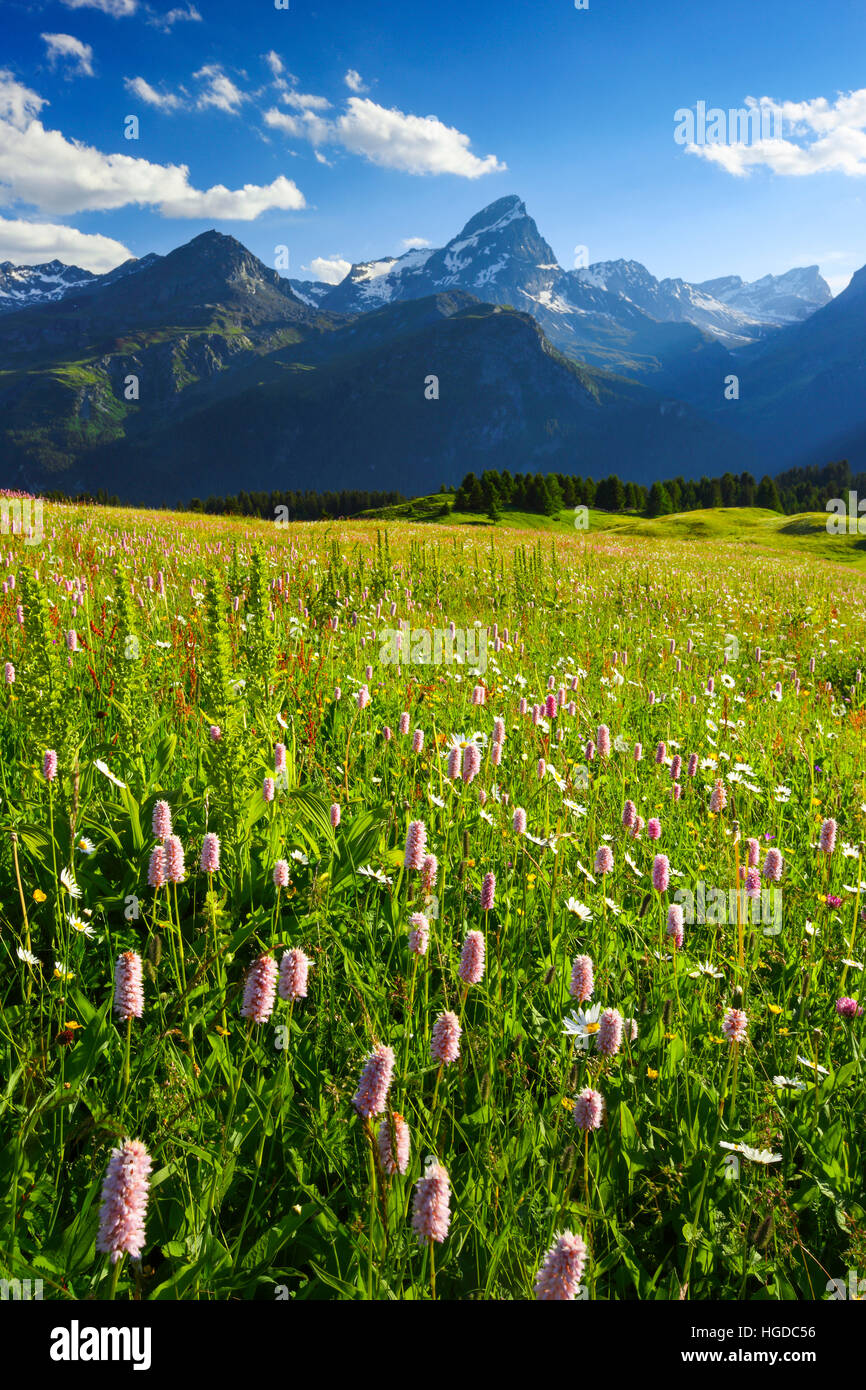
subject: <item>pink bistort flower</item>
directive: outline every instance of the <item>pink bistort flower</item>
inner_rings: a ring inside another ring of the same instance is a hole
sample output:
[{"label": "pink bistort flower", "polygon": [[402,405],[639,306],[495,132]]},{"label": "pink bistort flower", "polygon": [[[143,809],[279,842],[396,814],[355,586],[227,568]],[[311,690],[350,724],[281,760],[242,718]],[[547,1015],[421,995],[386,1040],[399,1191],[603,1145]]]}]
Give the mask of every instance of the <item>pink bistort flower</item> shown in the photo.
[{"label": "pink bistort flower", "polygon": [[384,1111],[395,1064],[394,1052],[391,1048],[378,1042],[365,1062],[352,1103],[358,1114],[368,1120]]},{"label": "pink bistort flower", "polygon": [[245,983],[241,1016],[257,1024],[262,1024],[268,1021],[273,1010],[275,999],[278,968],[275,960],[270,955],[262,955],[253,964],[248,971]]},{"label": "pink bistort flower", "polygon": [[558,1236],[546,1254],[544,1262],[536,1277],[534,1286],[537,1301],[574,1301],[579,1290],[586,1262],[587,1248],[581,1237],[568,1230]]},{"label": "pink bistort flower", "polygon": [[143,1016],[144,1004],[141,957],[132,950],[121,953],[118,957],[115,968],[115,982],[114,1011],[118,1019],[125,1022],[132,1018],[139,1019]]},{"label": "pink bistort flower", "polygon": [[138,1140],[126,1140],[120,1148],[112,1150],[102,1188],[102,1200],[96,1250],[110,1255],[111,1263],[116,1264],[125,1253],[132,1259],[140,1259],[145,1239],[145,1222],[149,1195],[148,1180],[153,1165],[144,1145]]},{"label": "pink bistort flower", "polygon": [[450,1222],[450,1181],[447,1171],[437,1159],[431,1157],[426,1160],[424,1176],[417,1181],[413,1202],[412,1224],[420,1242],[427,1240],[443,1243],[448,1233]]},{"label": "pink bistort flower", "polygon": [[435,1020],[432,1031],[430,1049],[432,1059],[444,1065],[450,1065],[459,1058],[459,1042],[462,1030],[457,1016],[451,1011],[443,1011]]}]

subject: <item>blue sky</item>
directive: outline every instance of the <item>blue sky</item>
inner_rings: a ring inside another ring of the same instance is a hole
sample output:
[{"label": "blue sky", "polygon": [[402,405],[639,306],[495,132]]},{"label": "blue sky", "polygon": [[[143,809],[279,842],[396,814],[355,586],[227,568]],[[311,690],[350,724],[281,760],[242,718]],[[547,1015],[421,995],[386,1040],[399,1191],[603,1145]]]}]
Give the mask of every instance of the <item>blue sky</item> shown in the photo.
[{"label": "blue sky", "polygon": [[[270,265],[280,244],[289,247],[291,276],[338,278],[341,263],[400,253],[413,238],[441,246],[480,208],[506,193],[519,193],[563,265],[573,266],[575,246],[587,246],[590,261],[635,258],[657,275],[699,280],[733,272],[749,279],[816,262],[837,292],[866,260],[866,6],[862,0],[676,3],[671,0],[593,0],[581,11],[569,0],[516,3],[380,0],[374,4],[289,0],[289,10],[258,0],[4,0],[0,87],[0,260],[35,262],[56,257],[100,271],[129,253],[165,252],[212,226],[235,235]],[[703,102],[726,111],[750,99],[770,98],[785,124],[773,147],[687,149],[674,141],[675,111]],[[139,139],[124,139],[124,119],[139,117]]]}]

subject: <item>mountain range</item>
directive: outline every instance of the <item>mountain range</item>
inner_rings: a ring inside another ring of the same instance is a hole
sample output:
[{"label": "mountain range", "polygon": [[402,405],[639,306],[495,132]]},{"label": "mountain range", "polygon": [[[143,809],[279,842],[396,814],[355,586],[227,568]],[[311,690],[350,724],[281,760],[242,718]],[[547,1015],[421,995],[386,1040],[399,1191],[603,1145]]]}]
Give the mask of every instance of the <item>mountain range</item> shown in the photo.
[{"label": "mountain range", "polygon": [[[657,280],[638,262],[620,260],[564,271],[519,198],[512,195],[480,211],[447,246],[355,265],[339,285],[284,279],[231,237],[208,231],[165,256],[149,255],[98,277],[55,261],[40,267],[0,267],[0,483],[35,490],[108,490],[132,501],[176,500],[247,489],[362,486],[422,493],[484,467],[620,476],[637,481],[747,470],[761,473],[807,462],[826,462],[843,444],[853,467],[863,466],[866,443],[866,268],[836,300],[814,266],[746,283],[734,275],[694,285],[678,279]],[[739,399],[726,399],[725,382],[738,378]]]}]

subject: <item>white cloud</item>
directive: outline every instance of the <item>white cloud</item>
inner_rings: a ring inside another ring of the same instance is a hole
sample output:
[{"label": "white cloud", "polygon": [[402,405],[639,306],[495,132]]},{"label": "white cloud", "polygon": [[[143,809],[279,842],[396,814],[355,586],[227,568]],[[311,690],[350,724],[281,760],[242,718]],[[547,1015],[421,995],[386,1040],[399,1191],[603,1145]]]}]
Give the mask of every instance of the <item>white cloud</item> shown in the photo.
[{"label": "white cloud", "polygon": [[325,143],[333,143],[333,124],[310,110],[303,110],[300,116],[291,115],[272,107],[264,115],[265,122],[269,127],[281,130],[286,134],[307,139],[314,145]]},{"label": "white cloud", "polygon": [[304,94],[292,89],[288,89],[283,92],[281,99],[284,103],[301,110],[319,110],[328,109],[331,104],[325,97],[309,94]]},{"label": "white cloud", "polygon": [[198,98],[198,106],[202,109],[213,107],[231,114],[237,114],[243,102],[249,98],[235,85],[218,64],[208,64],[194,73],[194,77],[201,80],[207,84],[205,89]]},{"label": "white cloud", "polygon": [[428,239],[421,237],[410,237],[402,239],[402,245],[405,250],[426,248],[432,244]]},{"label": "white cloud", "polygon": [[13,126],[22,131],[31,120],[39,115],[42,107],[48,103],[36,93],[17,81],[9,70],[0,70],[0,121]]},{"label": "white cloud", "polygon": [[326,258],[319,257],[313,259],[309,267],[301,267],[311,272],[315,280],[334,285],[340,283],[351,270],[351,262],[338,257]]},{"label": "white cloud", "polygon": [[124,85],[129,92],[148,104],[164,111],[173,111],[179,109],[183,103],[177,95],[167,92],[163,93],[155,89],[142,77],[138,76],[132,79],[124,78]]},{"label": "white cloud", "polygon": [[396,109],[386,109],[366,98],[351,97],[346,112],[332,121],[315,116],[311,110],[305,108],[300,119],[272,108],[264,116],[266,124],[291,135],[310,140],[314,145],[334,144],[382,166],[415,174],[438,174],[449,173],[472,179],[488,173],[504,171],[508,167],[491,154],[481,159],[469,150],[469,137],[442,123],[434,116],[421,117],[405,114]]},{"label": "white cloud", "polygon": [[350,68],[346,73],[344,77],[345,84],[355,93],[361,93],[368,90],[357,70]]},{"label": "white cloud", "polygon": [[269,66],[273,76],[276,78],[281,76],[285,70],[283,62],[279,55],[273,49],[264,55],[265,61]]},{"label": "white cloud", "polygon": [[744,177],[757,168],[765,168],[781,176],[802,177],[818,173],[835,172],[850,176],[866,176],[866,88],[839,95],[833,105],[824,97],[800,102],[747,98],[746,106],[751,109],[759,107],[782,124],[778,138],[767,138],[751,143],[688,144],[686,150],[720,166],[732,175]]},{"label": "white cloud", "polygon": [[156,164],[127,154],[106,154],[80,141],[69,140],[59,131],[46,129],[37,114],[45,103],[37,94],[19,84],[9,72],[0,72],[0,204],[22,203],[52,214],[67,215],[79,212],[112,210],[132,204],[158,208],[163,216],[252,220],[268,209],[296,210],[305,206],[304,196],[293,182],[282,175],[265,187],[249,184],[235,191],[218,184],[207,190],[198,190],[190,184],[188,166]]},{"label": "white cloud", "polygon": [[[304,197],[293,181],[279,175],[269,186],[247,184],[238,190],[230,190],[222,185],[216,185],[205,191],[199,191],[187,186],[180,189],[177,194],[162,199],[159,205],[163,216],[181,218],[210,218],[232,220],[251,221],[269,209],[298,210],[306,206]],[[185,177],[187,173],[185,166],[180,166]]]},{"label": "white cloud", "polygon": [[121,242],[96,234],[86,234],[67,226],[0,218],[0,261],[8,260],[19,265],[41,264],[56,259],[69,264],[73,264],[97,274],[107,272],[131,257],[131,253]]},{"label": "white cloud", "polygon": [[42,33],[41,37],[46,44],[49,61],[53,68],[61,59],[68,59],[74,64],[73,71],[90,76],[94,75],[92,63],[93,51],[91,46],[70,35],[57,33]]},{"label": "white cloud", "polygon": [[186,9],[174,8],[161,15],[154,15],[147,23],[165,32],[170,32],[176,22],[202,22],[202,17],[195,5],[190,3]]},{"label": "white cloud", "polygon": [[75,10],[89,8],[95,9],[115,18],[125,17],[133,15],[138,7],[138,0],[62,0],[63,5]]}]

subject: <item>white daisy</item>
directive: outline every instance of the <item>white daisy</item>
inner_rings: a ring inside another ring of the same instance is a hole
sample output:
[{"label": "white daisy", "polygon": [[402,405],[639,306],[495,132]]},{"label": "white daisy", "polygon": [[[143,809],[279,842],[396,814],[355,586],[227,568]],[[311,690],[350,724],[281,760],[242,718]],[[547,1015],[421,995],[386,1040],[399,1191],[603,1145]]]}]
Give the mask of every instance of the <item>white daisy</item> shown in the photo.
[{"label": "white daisy", "polygon": [[39,964],[39,959],[36,955],[20,946],[17,949],[17,956],[23,962],[28,964],[34,966]]},{"label": "white daisy", "polygon": [[115,785],[122,789],[126,789],[127,784],[116,777],[106,763],[100,759],[94,760],[94,766]]},{"label": "white daisy", "polygon": [[591,1039],[599,1032],[599,1020],[601,1013],[601,1004],[596,1004],[587,1009],[579,1009],[576,1013],[572,1013],[564,1019],[564,1033],[574,1039],[575,1048],[585,1050],[589,1048]]},{"label": "white daisy", "polygon": [[72,873],[68,868],[64,868],[61,872],[59,880],[70,896],[77,899],[81,897],[81,890],[76,881]]},{"label": "white daisy", "polygon": [[780,1075],[773,1076],[773,1084],[780,1089],[786,1089],[803,1090],[808,1089],[805,1082],[797,1078],[790,1078]]},{"label": "white daisy", "polygon": [[79,851],[89,857],[95,853],[95,847],[92,841],[86,837],[81,837],[77,842],[76,846]]},{"label": "white daisy", "polygon": [[691,978],[697,978],[704,976],[715,979],[720,979],[724,978],[723,972],[717,970],[715,966],[708,961],[699,963],[695,970],[688,973]]},{"label": "white daisy", "polygon": [[829,1075],[829,1071],[811,1060],[798,1055],[797,1058],[798,1063],[807,1067],[821,1075],[825,1076]]},{"label": "white daisy", "polygon": [[393,880],[385,875],[381,870],[375,869],[370,865],[359,867],[358,873],[363,876],[373,879],[383,886],[392,886]]},{"label": "white daisy", "polygon": [[572,913],[582,921],[588,922],[593,920],[592,914],[589,908],[584,904],[572,896],[566,903],[566,910]]}]

